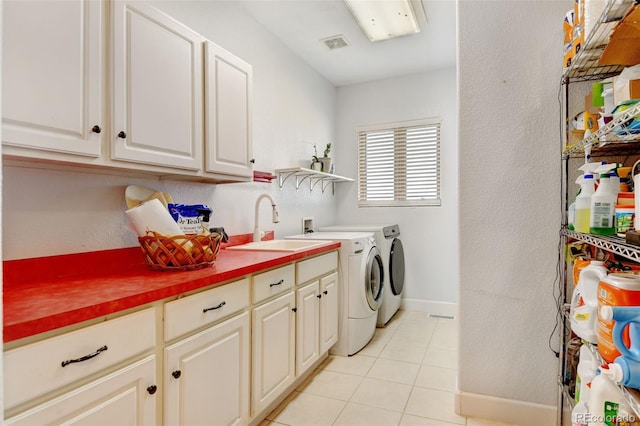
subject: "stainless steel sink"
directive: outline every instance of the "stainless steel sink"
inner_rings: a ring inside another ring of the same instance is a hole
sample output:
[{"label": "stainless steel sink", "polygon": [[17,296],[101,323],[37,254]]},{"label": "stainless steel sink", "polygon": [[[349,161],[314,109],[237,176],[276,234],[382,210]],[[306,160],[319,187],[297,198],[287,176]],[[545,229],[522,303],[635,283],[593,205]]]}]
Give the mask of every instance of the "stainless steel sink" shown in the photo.
[{"label": "stainless steel sink", "polygon": [[303,251],[307,250],[327,244],[329,242],[316,240],[312,241],[306,240],[268,240],[266,241],[253,242],[245,244],[227,247],[226,250],[264,251],[292,252]]}]

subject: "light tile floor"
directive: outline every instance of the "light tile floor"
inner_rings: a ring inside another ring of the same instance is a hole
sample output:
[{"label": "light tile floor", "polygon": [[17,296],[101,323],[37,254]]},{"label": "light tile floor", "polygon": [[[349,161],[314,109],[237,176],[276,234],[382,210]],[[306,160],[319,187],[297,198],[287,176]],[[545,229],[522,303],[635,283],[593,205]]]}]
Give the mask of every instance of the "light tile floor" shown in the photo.
[{"label": "light tile floor", "polygon": [[352,426],[448,426],[455,425],[478,426],[509,426],[504,424],[481,419],[467,418],[457,415],[454,409],[454,395],[457,377],[457,349],[458,331],[457,320],[431,317],[424,312],[399,311],[385,328],[378,328],[369,344],[353,357],[331,356],[277,408],[259,426],[313,426],[317,425]]}]

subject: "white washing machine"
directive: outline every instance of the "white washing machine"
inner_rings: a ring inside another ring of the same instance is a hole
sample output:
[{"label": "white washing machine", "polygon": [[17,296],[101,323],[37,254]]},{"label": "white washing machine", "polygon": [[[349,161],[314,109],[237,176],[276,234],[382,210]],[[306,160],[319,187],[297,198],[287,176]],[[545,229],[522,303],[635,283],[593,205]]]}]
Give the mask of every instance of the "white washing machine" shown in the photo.
[{"label": "white washing machine", "polygon": [[375,331],[379,309],[384,288],[383,281],[384,274],[383,261],[372,232],[317,232],[308,234],[288,236],[287,239],[310,239],[339,241],[341,245],[338,251],[339,257],[339,266],[338,270],[340,290],[339,305],[338,340],[329,353],[344,356],[353,355],[364,347],[371,339]]},{"label": "white washing machine", "polygon": [[373,232],[376,239],[376,243],[382,254],[384,270],[385,271],[383,297],[381,305],[378,311],[378,317],[377,324],[380,328],[387,323],[399,309],[405,280],[405,266],[403,245],[399,237],[400,233],[398,224],[392,225],[337,225],[324,227],[320,227],[318,231],[337,231],[342,232],[346,231],[357,232]]}]

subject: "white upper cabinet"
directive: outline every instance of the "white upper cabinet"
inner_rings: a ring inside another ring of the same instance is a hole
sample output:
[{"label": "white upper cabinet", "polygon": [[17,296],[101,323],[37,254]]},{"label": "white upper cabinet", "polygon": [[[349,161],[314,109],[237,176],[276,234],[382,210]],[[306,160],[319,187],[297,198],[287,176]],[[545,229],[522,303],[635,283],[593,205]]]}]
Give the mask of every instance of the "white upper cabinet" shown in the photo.
[{"label": "white upper cabinet", "polygon": [[103,110],[104,101],[103,86],[104,78],[102,56],[104,49],[104,36],[103,3],[89,0],[70,0],[65,2],[53,1],[8,1],[3,3],[2,89],[3,139],[6,154],[19,153],[24,156],[37,156],[40,151],[53,152],[95,157],[100,156],[101,138],[105,136]]},{"label": "white upper cabinet", "polygon": [[3,41],[2,75],[3,155],[10,158],[95,166],[124,170],[128,169],[201,181],[220,182],[251,181],[253,173],[252,130],[252,69],[250,65],[144,1],[136,0],[63,0],[5,1],[2,21]]},{"label": "white upper cabinet", "polygon": [[248,64],[215,44],[207,41],[205,45],[205,144],[206,148],[205,159],[205,173],[215,173],[238,176],[251,177],[253,172],[252,135],[252,67]]},{"label": "white upper cabinet", "polygon": [[198,171],[202,169],[203,115],[203,79],[202,46],[204,39],[198,34],[143,2],[135,1],[113,1],[112,6],[113,43],[112,52],[112,67],[113,89],[111,149],[112,159]]}]

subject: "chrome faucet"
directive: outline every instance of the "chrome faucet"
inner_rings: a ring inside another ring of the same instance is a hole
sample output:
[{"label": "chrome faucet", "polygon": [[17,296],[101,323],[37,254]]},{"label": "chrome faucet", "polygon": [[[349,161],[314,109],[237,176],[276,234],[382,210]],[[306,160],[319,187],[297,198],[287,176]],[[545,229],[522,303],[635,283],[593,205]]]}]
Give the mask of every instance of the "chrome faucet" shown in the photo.
[{"label": "chrome faucet", "polygon": [[262,199],[267,198],[271,201],[272,209],[272,223],[278,223],[279,221],[278,213],[276,209],[276,204],[274,199],[270,195],[265,193],[265,194],[260,195],[257,199],[255,206],[255,225],[253,235],[253,242],[261,241],[263,234],[259,228],[259,204]]}]

